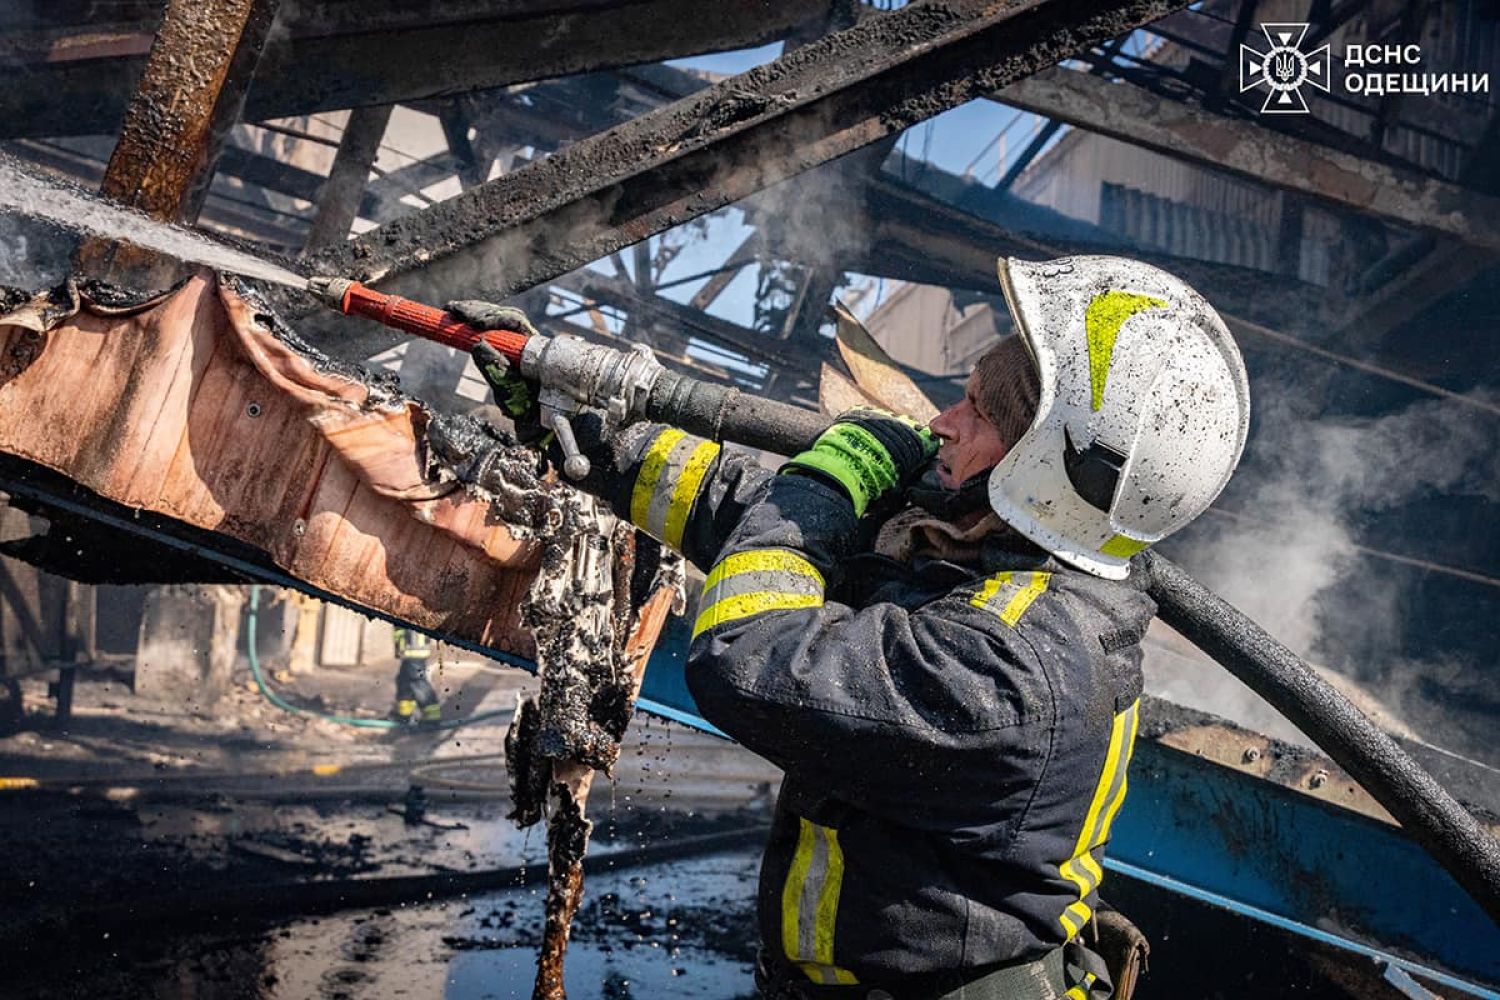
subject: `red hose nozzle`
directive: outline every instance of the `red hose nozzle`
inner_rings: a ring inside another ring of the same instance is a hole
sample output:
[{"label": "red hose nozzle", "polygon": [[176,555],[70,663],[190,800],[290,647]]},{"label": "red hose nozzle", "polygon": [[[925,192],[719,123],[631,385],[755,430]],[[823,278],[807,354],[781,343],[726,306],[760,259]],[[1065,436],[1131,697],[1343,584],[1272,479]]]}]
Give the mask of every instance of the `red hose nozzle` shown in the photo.
[{"label": "red hose nozzle", "polygon": [[479,330],[460,321],[451,314],[437,308],[397,296],[380,293],[347,278],[315,277],[308,280],[308,291],[331,307],[349,315],[360,316],[423,338],[468,352],[481,340],[487,342],[513,363],[518,364],[529,337],[523,334],[502,330]]}]

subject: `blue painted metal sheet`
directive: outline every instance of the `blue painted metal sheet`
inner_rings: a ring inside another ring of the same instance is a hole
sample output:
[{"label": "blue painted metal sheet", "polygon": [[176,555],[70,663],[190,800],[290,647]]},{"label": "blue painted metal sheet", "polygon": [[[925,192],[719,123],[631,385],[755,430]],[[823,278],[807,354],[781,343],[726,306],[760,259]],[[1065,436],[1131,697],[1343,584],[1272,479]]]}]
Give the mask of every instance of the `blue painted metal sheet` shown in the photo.
[{"label": "blue painted metal sheet", "polygon": [[688,618],[684,616],[672,616],[664,626],[645,673],[638,704],[644,710],[716,735],[725,736],[721,731],[702,719],[687,687],[684,675],[684,667],[691,634]]},{"label": "blue painted metal sheet", "polygon": [[1387,951],[1403,952],[1492,985],[1500,985],[1500,930],[1435,861],[1396,827],[1145,739],[1137,745],[1126,804],[1114,824],[1110,858],[1282,918]]}]

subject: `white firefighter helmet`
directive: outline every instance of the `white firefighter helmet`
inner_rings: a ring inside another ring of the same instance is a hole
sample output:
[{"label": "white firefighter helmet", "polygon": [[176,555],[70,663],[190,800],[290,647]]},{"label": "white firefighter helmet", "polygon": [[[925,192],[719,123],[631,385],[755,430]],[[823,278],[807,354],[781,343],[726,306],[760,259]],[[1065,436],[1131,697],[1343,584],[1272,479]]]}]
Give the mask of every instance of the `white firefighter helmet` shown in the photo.
[{"label": "white firefighter helmet", "polygon": [[1226,484],[1242,453],[1248,431],[1249,393],[1243,359],[1222,320],[1206,301],[1181,280],[1153,266],[1118,257],[1079,256],[1038,263],[1001,258],[998,273],[1019,333],[1037,367],[1040,389],[1037,411],[1029,428],[992,471],[989,481],[990,506],[1011,526],[1070,565],[1112,580],[1126,577],[1129,557],[1178,529],[1207,509]]}]

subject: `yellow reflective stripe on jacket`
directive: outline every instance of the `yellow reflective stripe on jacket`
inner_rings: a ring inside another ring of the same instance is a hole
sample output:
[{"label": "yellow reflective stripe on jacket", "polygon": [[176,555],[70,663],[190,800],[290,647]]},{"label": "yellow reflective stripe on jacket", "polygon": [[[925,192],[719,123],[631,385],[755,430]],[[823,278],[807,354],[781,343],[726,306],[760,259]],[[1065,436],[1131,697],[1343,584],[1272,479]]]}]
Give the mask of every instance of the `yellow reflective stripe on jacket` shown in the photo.
[{"label": "yellow reflective stripe on jacket", "polygon": [[694,625],[693,638],[710,628],[770,611],[823,606],[824,600],[824,580],[818,570],[804,557],[788,549],[767,548],[737,552],[720,561],[708,574],[699,603],[701,610]]},{"label": "yellow reflective stripe on jacket", "polygon": [[814,983],[855,985],[858,981],[852,973],[834,964],[834,933],[844,868],[843,855],[836,830],[818,825],[799,817],[798,845],[782,891],[782,947],[788,960],[802,969]]},{"label": "yellow reflective stripe on jacket", "polygon": [[1090,918],[1092,912],[1086,898],[1097,889],[1103,878],[1102,868],[1093,853],[1107,841],[1111,825],[1125,798],[1128,784],[1127,773],[1138,725],[1139,705],[1138,701],[1114,717],[1104,766],[1071,857],[1060,866],[1059,874],[1078,889],[1078,899],[1070,904],[1058,918],[1069,939],[1077,935]]},{"label": "yellow reflective stripe on jacket", "polygon": [[632,491],[630,519],[633,524],[646,530],[651,499],[667,465],[668,456],[673,447],[686,437],[685,432],[674,428],[666,428],[655,437],[645,453]]},{"label": "yellow reflective stripe on jacket", "polygon": [[430,659],[432,643],[429,637],[422,633],[407,629],[396,629],[394,633],[395,652],[399,659]]},{"label": "yellow reflective stripe on jacket", "polygon": [[1050,572],[1023,572],[1005,571],[990,577],[970,600],[971,605],[988,610],[995,614],[1008,626],[1014,628],[1026,611],[1041,593],[1045,591],[1050,580]]},{"label": "yellow reflective stripe on jacket", "polygon": [[673,549],[680,549],[688,517],[709,469],[721,450],[717,443],[690,436],[675,428],[666,428],[658,433],[646,450],[632,490],[630,505],[630,521]]}]

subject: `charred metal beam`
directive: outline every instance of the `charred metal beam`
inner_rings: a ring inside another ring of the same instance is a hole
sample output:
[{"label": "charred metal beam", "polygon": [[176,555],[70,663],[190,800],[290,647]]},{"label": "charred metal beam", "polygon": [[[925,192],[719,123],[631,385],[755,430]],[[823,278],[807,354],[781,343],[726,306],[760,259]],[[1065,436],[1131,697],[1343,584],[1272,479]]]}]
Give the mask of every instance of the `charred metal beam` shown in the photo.
[{"label": "charred metal beam", "polygon": [[[1021,175],[1047,146],[1060,129],[1063,123],[1054,119],[1038,130],[1031,140],[996,183],[996,190],[1009,191]],[[1105,72],[1104,65],[1123,50],[1126,37],[1116,39],[1103,48],[1101,55],[1105,63],[1096,62],[1090,71],[1097,75]],[[1185,11],[1170,16],[1179,17],[1189,13]],[[1158,26],[1154,26],[1158,32],[1162,29]]]},{"label": "charred metal beam", "polygon": [[389,223],[322,257],[326,268],[379,282],[422,267],[424,284],[502,297],[556,277],[613,251],[876,141],[975,97],[995,90],[1089,46],[1133,29],[1185,4],[1183,0],[1045,0],[999,5],[973,0],[947,3],[920,2],[819,40],[765,65],[571,146],[541,161],[414,215]]},{"label": "charred metal beam", "polygon": [[[667,65],[650,65],[615,71],[577,75],[528,87],[516,93],[506,88],[466,95],[475,106],[472,124],[481,139],[535,148],[539,155],[621,123],[644,111],[637,100],[621,100],[620,92],[627,88],[658,96],[658,100],[644,110],[708,87],[708,82],[693,74]],[[395,198],[457,174],[464,163],[448,149],[434,155],[387,172],[371,183],[370,190]],[[448,102],[435,99],[403,102],[415,110],[440,116]],[[385,223],[411,211],[406,208],[371,217]]]},{"label": "charred metal beam", "polygon": [[[1310,48],[1315,47],[1328,38],[1351,20],[1359,13],[1371,6],[1369,0],[1345,0],[1335,6],[1332,2],[1324,3],[1324,0],[1318,0],[1315,12],[1323,16],[1314,20],[1313,28],[1303,43]],[[1326,5],[1327,11],[1321,10]]]},{"label": "charred metal beam", "polygon": [[[320,174],[239,146],[226,145],[220,156],[217,169],[218,176],[235,178],[247,184],[316,204],[321,204],[327,178]],[[361,194],[355,211],[358,216],[374,220],[393,217],[411,209],[397,201],[397,196],[388,196],[367,187]]]},{"label": "charred metal beam", "polygon": [[356,108],[351,111],[329,174],[317,194],[318,210],[307,238],[306,249],[311,251],[343,241],[347,236],[360,208],[370,170],[374,163],[393,110],[392,105],[375,105]]},{"label": "charred metal beam", "polygon": [[481,153],[477,143],[469,138],[469,131],[474,124],[472,110],[465,106],[461,97],[433,103],[438,105],[438,117],[449,152],[456,160],[459,166],[456,175],[462,188],[466,189],[484,181],[487,177],[492,159]]},{"label": "charred metal beam", "polygon": [[997,182],[996,189],[1000,191],[1009,191],[1020,176],[1031,164],[1061,128],[1062,122],[1053,119],[1040,129]]},{"label": "charred metal beam", "polygon": [[[699,0],[663,0],[609,5],[568,2],[529,3],[498,17],[491,2],[462,21],[443,9],[441,23],[433,23],[431,6],[399,3],[303,5],[285,33],[267,45],[259,75],[245,103],[246,120],[256,121],[366,105],[395,103],[719,51],[749,47],[774,41],[827,18],[830,4],[790,0],[715,5],[709,17]],[[130,57],[33,62],[11,69],[0,95],[0,137],[113,133],[118,129],[125,101],[143,72],[144,58]],[[318,13],[324,6],[350,10],[331,22]]]},{"label": "charred metal beam", "polygon": [[144,74],[127,111],[124,124],[100,187],[101,194],[158,218],[184,222],[195,219],[205,197],[222,140],[239,116],[245,95],[280,0],[171,0],[147,59]]},{"label": "charred metal beam", "polygon": [[705,284],[694,294],[689,303],[692,308],[699,310],[706,310],[740,274],[744,267],[756,258],[760,241],[758,233],[752,231],[736,248],[725,261],[724,269],[711,276]]},{"label": "charred metal beam", "polygon": [[[1424,33],[1424,27],[1430,11],[1429,0],[1411,0],[1404,4],[1396,21],[1394,35],[1383,32],[1380,41],[1402,45],[1420,43]],[[1388,92],[1380,97],[1377,111],[1370,124],[1368,139],[1374,146],[1383,147],[1390,130],[1398,125],[1405,100],[1403,94]]]},{"label": "charred metal beam", "polygon": [[1225,171],[1281,189],[1304,194],[1336,206],[1366,212],[1392,222],[1451,236],[1471,245],[1492,250],[1500,249],[1500,199],[1417,173],[1359,157],[1202,111],[1183,103],[1165,100],[1130,84],[1109,82],[1085,73],[1057,70],[1025,79],[997,96],[1007,104],[1179,159]]},{"label": "charred metal beam", "polygon": [[659,295],[642,293],[633,283],[589,271],[580,271],[558,278],[553,284],[598,302],[614,305],[629,312],[643,312],[647,319],[664,321],[690,335],[740,354],[754,363],[795,369],[805,373],[816,372],[820,363],[833,357],[831,351],[816,344],[789,344]]},{"label": "charred metal beam", "polygon": [[1222,68],[1222,85],[1226,93],[1232,92],[1240,62],[1239,49],[1245,42],[1254,23],[1259,0],[1241,0],[1235,19],[1231,35],[1224,52]]},{"label": "charred metal beam", "polygon": [[827,313],[830,299],[843,280],[842,272],[833,268],[815,266],[810,268],[800,286],[796,300],[788,313],[783,339],[801,343],[816,343],[819,330]]},{"label": "charred metal beam", "polygon": [[[254,94],[249,109],[258,116],[273,117],[289,113],[274,109],[299,103],[305,112],[444,95],[765,44],[827,16],[826,4],[779,0],[769,3],[716,5],[710,18],[697,0],[656,0],[583,9],[542,11],[518,18],[505,17],[482,22],[409,27],[372,37],[358,34],[291,40],[267,53],[267,70],[304,78],[299,82],[267,80],[265,89]],[[432,53],[433,59],[413,58],[413,53]]]},{"label": "charred metal beam", "polygon": [[446,150],[387,171],[376,171],[376,176],[366,187],[366,197],[375,197],[379,203],[374,214],[366,214],[362,209],[361,214],[378,223],[388,222],[414,211],[415,207],[399,201],[403,196],[415,193],[457,175],[462,165],[452,153]]},{"label": "charred metal beam", "polygon": [[[898,180],[899,165],[856,183],[853,178],[834,185],[820,185],[815,193],[822,208],[835,214],[859,212],[873,221],[868,247],[828,247],[822,257],[809,257],[810,246],[774,247],[802,263],[818,260],[861,273],[1001,294],[994,260],[1003,255],[1033,259],[1083,253],[1126,254],[1167,269],[1200,290],[1221,309],[1274,328],[1295,327],[1315,312],[1327,292],[1274,273],[1140,249],[1108,231],[934,168],[927,169],[920,186]],[[847,197],[854,203],[846,209],[829,203],[831,197]]]}]

